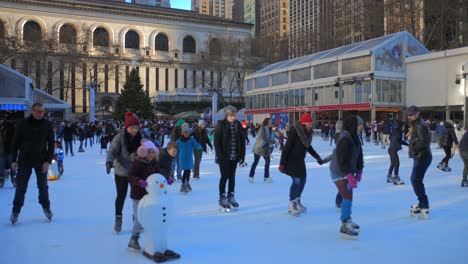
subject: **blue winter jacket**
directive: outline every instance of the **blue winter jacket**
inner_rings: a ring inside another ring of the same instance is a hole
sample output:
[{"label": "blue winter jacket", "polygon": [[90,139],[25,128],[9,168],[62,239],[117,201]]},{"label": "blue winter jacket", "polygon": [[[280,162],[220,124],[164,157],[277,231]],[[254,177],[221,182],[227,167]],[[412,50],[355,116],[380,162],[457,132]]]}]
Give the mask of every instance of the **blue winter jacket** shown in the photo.
[{"label": "blue winter jacket", "polygon": [[203,150],[201,145],[195,140],[193,136],[188,137],[190,138],[184,138],[182,135],[176,142],[178,145],[178,167],[179,165],[181,170],[189,170],[193,169],[194,165],[193,156],[193,150],[197,150],[201,151]]}]

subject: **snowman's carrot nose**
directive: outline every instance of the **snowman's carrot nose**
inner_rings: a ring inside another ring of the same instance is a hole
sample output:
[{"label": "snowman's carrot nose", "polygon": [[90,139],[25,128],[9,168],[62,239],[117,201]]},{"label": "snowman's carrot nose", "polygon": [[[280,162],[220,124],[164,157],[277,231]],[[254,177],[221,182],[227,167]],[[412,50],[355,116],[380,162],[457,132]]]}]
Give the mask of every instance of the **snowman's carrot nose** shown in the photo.
[{"label": "snowman's carrot nose", "polygon": [[164,188],[164,183],[161,183],[160,186],[161,189]]}]

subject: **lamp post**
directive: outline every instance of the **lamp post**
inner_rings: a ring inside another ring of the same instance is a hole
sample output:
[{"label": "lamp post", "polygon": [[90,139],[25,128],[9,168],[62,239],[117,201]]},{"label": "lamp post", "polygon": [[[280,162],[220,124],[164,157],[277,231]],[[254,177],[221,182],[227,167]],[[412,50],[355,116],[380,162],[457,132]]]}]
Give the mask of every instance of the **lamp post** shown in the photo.
[{"label": "lamp post", "polygon": [[96,89],[99,89],[99,84],[98,86],[96,82],[92,82],[90,83],[84,82],[83,85],[83,89],[88,90],[89,92],[89,122],[94,122],[95,120],[95,93]]},{"label": "lamp post", "polygon": [[468,72],[468,63],[465,63],[462,67],[463,76],[464,80],[464,84],[463,88],[464,92],[463,105],[463,115],[464,119],[463,123],[464,129],[468,128],[468,121],[467,100],[466,91]]}]

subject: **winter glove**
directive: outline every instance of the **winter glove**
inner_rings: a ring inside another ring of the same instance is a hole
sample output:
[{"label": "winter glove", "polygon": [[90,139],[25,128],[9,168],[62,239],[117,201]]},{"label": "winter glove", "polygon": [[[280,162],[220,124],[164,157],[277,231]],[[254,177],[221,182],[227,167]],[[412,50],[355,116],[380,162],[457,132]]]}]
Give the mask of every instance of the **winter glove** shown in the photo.
[{"label": "winter glove", "polygon": [[361,181],[362,175],[362,170],[361,170],[357,172],[355,176],[355,178],[359,183]]},{"label": "winter glove", "polygon": [[321,158],[317,160],[317,162],[319,165],[323,165],[325,163]]},{"label": "winter glove", "polygon": [[239,162],[239,164],[243,164],[244,163],[244,159],[240,159]]},{"label": "winter glove", "polygon": [[332,160],[332,156],[331,155],[322,160],[323,162],[323,164],[330,162]]},{"label": "winter glove", "polygon": [[106,162],[106,170],[107,174],[110,174],[112,167],[112,163],[110,162]]},{"label": "winter glove", "polygon": [[280,172],[284,172],[284,165],[282,164],[279,165],[279,170]]},{"label": "winter glove", "polygon": [[350,173],[349,173],[345,175],[346,180],[347,178],[348,183],[352,190],[353,189],[357,187],[357,182],[354,176]]},{"label": "winter glove", "polygon": [[145,181],[147,180],[139,179],[138,182],[138,186],[142,188],[146,188],[148,185],[149,184]]},{"label": "winter glove", "polygon": [[167,179],[167,181],[168,185],[172,185],[172,184],[174,181],[174,179],[170,177]]}]

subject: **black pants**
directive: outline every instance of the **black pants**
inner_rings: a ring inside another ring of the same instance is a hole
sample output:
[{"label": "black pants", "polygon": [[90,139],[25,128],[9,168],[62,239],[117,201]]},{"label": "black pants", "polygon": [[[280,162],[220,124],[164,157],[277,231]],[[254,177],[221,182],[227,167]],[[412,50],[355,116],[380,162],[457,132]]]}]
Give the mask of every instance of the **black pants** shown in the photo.
[{"label": "black pants", "polygon": [[419,203],[419,207],[427,209],[429,206],[428,198],[425,191],[425,187],[423,181],[426,172],[432,161],[432,154],[427,155],[429,156],[419,159],[415,157],[411,176],[411,182],[415,193],[418,199]]},{"label": "black pants", "polygon": [[397,150],[390,148],[388,149],[388,153],[390,157],[391,164],[389,168],[388,175],[392,175],[392,174],[394,171],[394,175],[397,176],[399,175],[399,170],[400,164],[399,157],[397,152],[398,152]]},{"label": "black pants", "polygon": [[190,176],[190,170],[183,170],[182,181],[184,183],[189,182]]},{"label": "black pants", "polygon": [[[22,166],[20,165],[17,172],[16,181],[16,185],[17,183],[13,204],[13,211],[19,213],[21,209],[24,204],[25,195],[27,190],[29,180],[32,173],[33,168],[28,166]],[[37,184],[39,191],[39,202],[43,208],[50,208],[50,205],[48,189],[47,174],[42,172],[42,165],[40,166],[34,167],[34,170],[36,174]]]},{"label": "black pants", "polygon": [[129,181],[127,176],[121,176],[115,175],[115,181],[117,196],[115,202],[115,215],[122,215],[122,213],[128,189]]},{"label": "black pants", "polygon": [[73,156],[74,155],[73,150],[73,146],[72,142],[73,144],[72,140],[68,141],[66,139],[65,144],[65,151],[67,156],[68,154],[68,152],[70,148],[70,152]]},{"label": "black pants", "polygon": [[194,160],[195,160],[194,164],[193,173],[193,177],[199,177],[200,168],[200,164],[202,159],[203,153],[204,152],[196,149],[194,149]]},{"label": "black pants", "polygon": [[451,158],[451,147],[443,146],[443,150],[444,150],[446,156],[443,158],[441,162],[442,162],[448,165],[449,161]]},{"label": "black pants", "polygon": [[[249,175],[249,177],[254,177],[256,168],[259,162],[261,156],[254,153],[254,161],[252,164],[251,169]],[[271,156],[264,157],[263,155],[264,161],[265,159],[264,174],[264,179],[269,178],[270,157]]]},{"label": "black pants", "polygon": [[238,161],[236,160],[229,160],[225,161],[221,161],[219,165],[221,176],[219,184],[219,192],[220,196],[225,194],[226,185],[227,181],[229,181],[228,186],[228,193],[234,193],[235,189],[235,175]]}]

